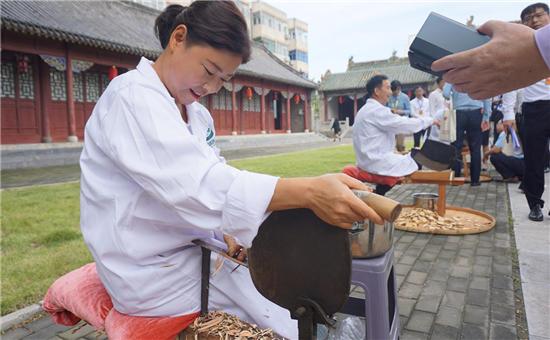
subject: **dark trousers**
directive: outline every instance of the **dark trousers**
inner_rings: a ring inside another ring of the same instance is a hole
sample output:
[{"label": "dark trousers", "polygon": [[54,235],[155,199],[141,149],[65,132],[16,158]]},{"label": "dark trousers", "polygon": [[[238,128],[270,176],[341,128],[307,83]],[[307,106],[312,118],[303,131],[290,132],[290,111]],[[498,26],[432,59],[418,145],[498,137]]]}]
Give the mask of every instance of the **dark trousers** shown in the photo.
[{"label": "dark trousers", "polygon": [[464,133],[466,131],[466,140],[467,140],[470,153],[470,172],[471,182],[475,183],[479,182],[481,167],[481,126],[482,118],[481,109],[475,110],[457,110],[456,119],[456,138],[455,145],[458,157],[461,161],[456,163],[454,171],[456,177],[461,177],[461,172],[462,160],[461,151],[463,143]]},{"label": "dark trousers", "polygon": [[522,104],[523,122],[523,140],[525,167],[523,185],[523,189],[530,208],[537,204],[542,207],[545,202],[541,199],[544,191],[544,169],[547,157],[548,149],[548,141],[550,137],[550,100],[539,101]]},{"label": "dark trousers", "polygon": [[522,180],[524,172],[524,160],[516,157],[506,155],[502,153],[499,153],[490,155],[490,160],[493,165],[499,174],[505,179],[516,177]]}]

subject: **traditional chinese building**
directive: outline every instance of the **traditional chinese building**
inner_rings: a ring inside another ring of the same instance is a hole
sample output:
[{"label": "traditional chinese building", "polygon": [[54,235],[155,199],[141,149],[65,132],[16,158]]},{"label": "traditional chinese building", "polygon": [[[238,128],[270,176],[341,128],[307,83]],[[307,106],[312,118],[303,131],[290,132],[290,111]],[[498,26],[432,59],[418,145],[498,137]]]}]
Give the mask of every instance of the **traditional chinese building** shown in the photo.
[{"label": "traditional chinese building", "polygon": [[327,121],[336,118],[341,121],[348,119],[352,126],[357,111],[366,103],[366,83],[373,76],[377,74],[383,74],[388,76],[389,80],[399,80],[402,84],[402,91],[411,97],[415,87],[421,86],[427,91],[431,87],[435,80],[433,76],[427,73],[412,68],[409,64],[408,58],[397,58],[395,54],[388,59],[364,62],[354,62],[353,58],[349,58],[347,71],[342,73],[332,73],[329,71],[322,77],[319,90],[322,100],[322,117]]},{"label": "traditional chinese building", "polygon": [[[83,138],[85,124],[97,100],[113,77],[134,68],[142,55],[153,60],[161,53],[160,45],[154,33],[154,23],[159,11],[135,3],[119,1],[2,1],[1,6],[1,144],[76,141]],[[279,60],[260,44],[253,44],[252,61],[238,68],[237,74],[231,82],[225,84],[219,93],[202,98],[201,102],[210,110],[214,119],[218,134],[236,134],[302,132],[310,130],[310,92],[316,88],[316,84],[303,78],[293,69]]]}]

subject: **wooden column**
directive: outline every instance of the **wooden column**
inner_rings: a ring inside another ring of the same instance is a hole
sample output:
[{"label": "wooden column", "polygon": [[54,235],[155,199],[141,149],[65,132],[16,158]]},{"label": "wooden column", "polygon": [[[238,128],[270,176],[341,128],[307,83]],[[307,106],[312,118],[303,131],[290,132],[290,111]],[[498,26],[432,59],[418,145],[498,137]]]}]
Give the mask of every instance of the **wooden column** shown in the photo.
[{"label": "wooden column", "polygon": [[265,94],[264,89],[262,86],[262,90],[260,98],[261,98],[261,134],[265,134],[266,132],[266,126],[265,121],[266,123],[265,106]]},{"label": "wooden column", "polygon": [[286,125],[287,129],[286,131],[287,133],[291,133],[291,110],[290,112],[291,102],[290,104],[291,96],[290,91],[288,91],[288,93],[286,105],[286,109],[287,113],[286,118]]},{"label": "wooden column", "polygon": [[356,116],[358,109],[358,103],[357,94],[355,94],[354,97],[354,117]]},{"label": "wooden column", "polygon": [[309,109],[309,104],[308,95],[306,91],[305,95],[304,104],[304,132],[309,132],[309,122],[310,118]]},{"label": "wooden column", "polygon": [[50,125],[50,119],[49,114],[46,103],[47,103],[45,90],[48,88],[49,72],[49,67],[40,57],[37,58],[39,73],[39,80],[40,88],[39,86],[40,96],[41,125],[42,129],[42,143],[51,143],[52,141]]},{"label": "wooden column", "polygon": [[232,80],[232,89],[231,93],[232,103],[232,130],[231,134],[233,135],[237,135],[237,118],[236,103],[237,105],[236,97],[235,86],[235,82],[236,81]]},{"label": "wooden column", "polygon": [[70,142],[77,142],[78,138],[76,135],[76,126],[75,111],[73,91],[73,79],[72,62],[72,58],[68,44],[66,47],[66,93],[69,133],[67,140]]}]

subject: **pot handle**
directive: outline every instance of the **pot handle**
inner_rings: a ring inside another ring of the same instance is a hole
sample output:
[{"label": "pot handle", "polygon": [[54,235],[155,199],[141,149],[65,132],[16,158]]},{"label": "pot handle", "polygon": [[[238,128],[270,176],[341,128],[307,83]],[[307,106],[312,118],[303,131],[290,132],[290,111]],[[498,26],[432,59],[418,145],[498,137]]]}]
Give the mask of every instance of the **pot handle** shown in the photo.
[{"label": "pot handle", "polygon": [[401,212],[402,208],[400,203],[392,199],[371,192],[358,190],[352,190],[356,196],[363,200],[367,204],[379,215],[386,221],[393,223],[399,216]]}]

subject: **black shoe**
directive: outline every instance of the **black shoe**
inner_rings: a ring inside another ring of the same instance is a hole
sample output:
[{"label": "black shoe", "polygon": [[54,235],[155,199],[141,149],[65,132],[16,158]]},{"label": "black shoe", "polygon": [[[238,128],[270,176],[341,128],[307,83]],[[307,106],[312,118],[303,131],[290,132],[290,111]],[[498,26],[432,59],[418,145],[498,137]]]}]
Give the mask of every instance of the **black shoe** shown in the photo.
[{"label": "black shoe", "polygon": [[543,221],[543,214],[541,208],[539,204],[536,204],[531,210],[528,216],[529,219],[533,221]]},{"label": "black shoe", "polygon": [[471,182],[470,185],[472,187],[477,187],[481,185],[481,183],[479,182]]}]

